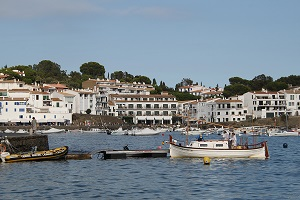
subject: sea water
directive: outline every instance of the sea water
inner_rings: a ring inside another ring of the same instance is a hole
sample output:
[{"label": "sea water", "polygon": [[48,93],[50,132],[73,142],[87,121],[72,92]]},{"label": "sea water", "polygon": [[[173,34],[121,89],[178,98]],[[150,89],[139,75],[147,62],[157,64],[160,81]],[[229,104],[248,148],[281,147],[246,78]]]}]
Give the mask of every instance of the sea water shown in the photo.
[{"label": "sea water", "polygon": [[[300,137],[259,137],[258,140],[268,140],[270,159],[261,159],[211,159],[210,165],[204,165],[202,159],[145,158],[135,158],[104,160],[97,154],[100,150],[115,149],[122,149],[126,144],[131,149],[144,149],[169,148],[161,143],[168,140],[168,135],[172,134],[174,138],[184,141],[186,137],[174,132],[165,133],[154,136],[117,136],[93,133],[86,134],[77,132],[78,133],[48,134],[50,148],[68,145],[71,152],[91,152],[93,155],[92,159],[80,160],[47,161],[39,162],[0,163],[0,178],[1,182],[0,189],[0,199],[124,199],[256,199],[299,199],[300,193],[300,164],[299,147]],[[205,139],[222,137],[215,135],[209,135]],[[196,139],[196,136],[189,136],[189,140]],[[283,144],[287,144],[287,148],[283,148]]]}]

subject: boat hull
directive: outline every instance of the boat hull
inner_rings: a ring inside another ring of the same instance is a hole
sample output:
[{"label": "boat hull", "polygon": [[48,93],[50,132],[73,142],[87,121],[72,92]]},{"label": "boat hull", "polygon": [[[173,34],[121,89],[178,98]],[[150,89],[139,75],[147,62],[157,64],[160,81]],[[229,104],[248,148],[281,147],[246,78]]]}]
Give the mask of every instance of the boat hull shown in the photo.
[{"label": "boat hull", "polygon": [[2,162],[12,163],[13,162],[33,161],[37,161],[52,160],[64,159],[66,155],[68,152],[68,146],[65,146],[61,147],[45,151],[27,152],[25,153],[11,154],[4,157],[2,157]]},{"label": "boat hull", "polygon": [[284,131],[282,132],[271,132],[267,134],[270,136],[283,136],[281,137],[288,136],[299,136],[299,133],[297,132],[288,131]]},{"label": "boat hull", "polygon": [[263,146],[258,148],[248,149],[223,149],[203,148],[199,148],[187,147],[174,144],[170,143],[170,157],[173,158],[202,158],[206,157],[215,158],[266,158],[270,157],[267,155],[266,148],[268,147]]}]

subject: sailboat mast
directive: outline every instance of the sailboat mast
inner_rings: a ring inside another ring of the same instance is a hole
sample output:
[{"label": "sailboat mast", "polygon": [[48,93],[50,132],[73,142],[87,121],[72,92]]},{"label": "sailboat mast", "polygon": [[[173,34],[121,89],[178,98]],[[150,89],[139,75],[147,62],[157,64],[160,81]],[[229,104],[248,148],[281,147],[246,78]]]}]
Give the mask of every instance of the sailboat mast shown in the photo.
[{"label": "sailboat mast", "polygon": [[188,103],[187,114],[187,120],[186,135],[186,140],[185,143],[187,147],[188,144],[188,132],[190,128],[189,115],[189,105]]}]

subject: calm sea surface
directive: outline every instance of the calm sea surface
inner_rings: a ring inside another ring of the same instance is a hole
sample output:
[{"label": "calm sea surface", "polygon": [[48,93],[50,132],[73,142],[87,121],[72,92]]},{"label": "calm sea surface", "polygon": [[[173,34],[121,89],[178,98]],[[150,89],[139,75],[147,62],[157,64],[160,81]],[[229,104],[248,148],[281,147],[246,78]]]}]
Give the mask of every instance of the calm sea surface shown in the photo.
[{"label": "calm sea surface", "polygon": [[[0,163],[0,177],[1,181],[0,190],[0,199],[120,199],[251,199],[300,199],[300,158],[299,151],[300,137],[259,137],[259,140],[267,140],[271,157],[267,160],[245,159],[212,159],[210,165],[203,165],[202,159],[145,158],[105,160],[98,158],[97,154],[93,154],[93,158],[88,160],[77,160],[55,161],[11,163]],[[152,149],[162,145],[161,141],[168,140],[168,133],[155,136],[114,136],[103,134],[63,133],[65,134],[49,134],[49,143],[51,148],[68,145],[71,152],[95,152],[105,149],[122,149],[123,146],[128,145],[130,149]],[[186,137],[172,132],[173,138],[178,138],[184,141]],[[288,144],[288,148],[283,148],[284,143]],[[205,137],[221,137],[216,135]],[[197,136],[190,136],[191,140]],[[165,144],[162,148],[168,148]]]}]

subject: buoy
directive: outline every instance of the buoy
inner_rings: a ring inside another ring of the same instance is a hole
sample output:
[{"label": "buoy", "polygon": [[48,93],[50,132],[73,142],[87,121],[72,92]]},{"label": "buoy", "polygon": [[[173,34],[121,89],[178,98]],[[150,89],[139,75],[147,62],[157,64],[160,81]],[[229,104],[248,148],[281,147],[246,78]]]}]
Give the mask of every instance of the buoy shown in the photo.
[{"label": "buoy", "polygon": [[286,144],[285,142],[283,145],[283,148],[287,148],[288,146],[287,142]]},{"label": "buoy", "polygon": [[210,158],[208,157],[204,157],[203,160],[204,165],[209,165],[210,163]]}]

